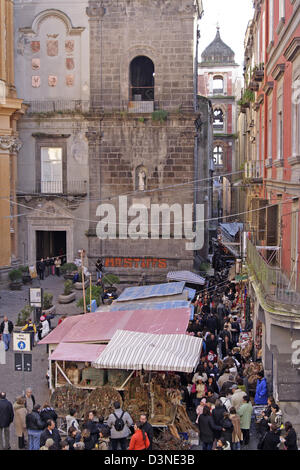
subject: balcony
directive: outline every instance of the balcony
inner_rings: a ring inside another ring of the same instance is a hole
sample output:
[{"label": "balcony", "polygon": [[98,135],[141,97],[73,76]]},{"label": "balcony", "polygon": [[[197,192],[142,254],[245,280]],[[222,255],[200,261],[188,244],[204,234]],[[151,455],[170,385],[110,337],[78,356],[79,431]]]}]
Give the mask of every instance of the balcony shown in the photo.
[{"label": "balcony", "polygon": [[28,196],[32,195],[49,196],[61,195],[74,196],[85,196],[88,191],[88,184],[87,180],[68,180],[66,183],[61,180],[53,180],[51,181],[42,181],[37,183],[35,187],[30,191],[26,191],[26,193],[22,191],[18,191],[18,196],[28,195]]},{"label": "balcony", "polygon": [[263,162],[259,160],[254,160],[256,161],[249,161],[245,163],[245,179],[248,180],[253,183],[257,183],[258,184],[263,182],[263,174],[264,169]]},{"label": "balcony", "polygon": [[262,63],[257,66],[255,66],[252,72],[251,79],[252,81],[257,82],[262,82],[264,78],[264,64]]},{"label": "balcony", "polygon": [[259,285],[266,302],[274,307],[280,307],[291,310],[291,308],[297,310],[297,313],[300,313],[300,293],[294,290],[289,279],[281,270],[279,266],[273,266],[269,265],[264,257],[260,253],[255,245],[248,239],[247,242],[247,264],[251,274],[254,276]]}]

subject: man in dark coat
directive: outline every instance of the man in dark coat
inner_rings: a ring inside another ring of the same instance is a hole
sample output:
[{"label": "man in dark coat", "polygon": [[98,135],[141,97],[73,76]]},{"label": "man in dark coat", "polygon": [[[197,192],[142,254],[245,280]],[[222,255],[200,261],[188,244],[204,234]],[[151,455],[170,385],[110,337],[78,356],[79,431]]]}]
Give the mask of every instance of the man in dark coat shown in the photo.
[{"label": "man in dark coat", "polygon": [[215,335],[215,333],[218,328],[218,326],[217,317],[211,313],[208,316],[206,323],[206,328],[207,326],[208,331],[214,335]]},{"label": "man in dark coat", "polygon": [[4,316],[3,322],[0,325],[0,334],[2,334],[3,340],[5,346],[5,350],[6,352],[9,348],[11,338],[11,334],[13,331],[13,327],[14,329],[13,323],[10,321],[9,321],[7,316]]},{"label": "man in dark coat", "polygon": [[152,450],[153,438],[154,434],[152,425],[147,421],[147,417],[145,414],[141,414],[140,417],[140,422],[143,423],[143,427],[142,428],[147,434],[148,438],[150,442],[150,445],[147,450]]},{"label": "man in dark coat", "polygon": [[279,436],[277,425],[273,424],[270,426],[270,430],[266,435],[264,439],[263,438],[262,450],[269,451],[279,450],[278,446],[280,443],[280,434]]},{"label": "man in dark coat", "polygon": [[[13,421],[14,417],[14,413],[12,404],[6,398],[6,393],[1,391],[0,396],[0,450],[6,450],[10,449],[10,437],[9,426]],[[2,438],[4,434],[4,439]],[[3,443],[5,439],[5,444]]]},{"label": "man in dark coat", "polygon": [[[215,407],[212,412],[212,417],[215,425],[221,427],[223,422],[224,414],[227,410],[226,408],[218,398],[215,403]],[[221,430],[219,431],[215,431],[215,438],[217,438],[217,439],[221,437]]]},{"label": "man in dark coat", "polygon": [[84,425],[84,429],[86,429],[90,432],[90,436],[93,443],[95,445],[98,440],[99,436],[99,428],[97,424],[98,424],[95,420],[95,416],[93,412],[94,411],[90,411],[88,415],[88,419]]},{"label": "man in dark coat", "polygon": [[53,447],[54,445],[53,450],[60,450],[60,445],[61,437],[59,433],[59,432],[55,426],[55,421],[51,419],[47,421],[47,428],[41,433],[40,438],[40,447],[44,446],[47,440],[51,438],[54,442]]},{"label": "man in dark coat", "polygon": [[40,412],[41,406],[37,404],[33,406],[32,411],[26,415],[26,426],[28,434],[28,450],[39,450],[41,446],[40,445],[40,438],[42,431],[45,427],[45,423],[41,420],[40,416]]},{"label": "man in dark coat", "polygon": [[222,432],[222,427],[215,424],[214,420],[210,414],[210,408],[206,406],[203,408],[203,412],[200,416],[198,421],[199,431],[199,446],[201,441],[203,444],[202,450],[212,450],[215,434],[215,432]]}]

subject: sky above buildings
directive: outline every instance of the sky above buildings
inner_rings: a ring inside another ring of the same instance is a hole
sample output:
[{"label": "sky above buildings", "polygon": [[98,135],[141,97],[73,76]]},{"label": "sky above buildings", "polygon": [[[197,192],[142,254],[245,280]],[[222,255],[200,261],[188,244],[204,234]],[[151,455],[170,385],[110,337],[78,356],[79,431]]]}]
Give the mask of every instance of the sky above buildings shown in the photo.
[{"label": "sky above buildings", "polygon": [[248,23],[253,17],[253,0],[203,0],[204,10],[204,14],[199,24],[201,37],[199,43],[199,60],[201,60],[201,54],[206,47],[212,42],[215,37],[217,24],[219,24],[221,37],[224,42],[235,52],[235,60],[240,65],[241,75],[242,73],[244,54],[244,38]]}]

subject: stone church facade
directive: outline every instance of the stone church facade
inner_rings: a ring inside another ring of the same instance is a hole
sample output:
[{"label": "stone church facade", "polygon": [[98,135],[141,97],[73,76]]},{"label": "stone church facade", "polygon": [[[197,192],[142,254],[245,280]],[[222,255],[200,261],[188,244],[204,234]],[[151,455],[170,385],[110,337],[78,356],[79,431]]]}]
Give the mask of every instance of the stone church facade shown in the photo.
[{"label": "stone church facade", "polygon": [[[208,186],[212,110],[207,99],[197,102],[197,49],[198,21],[202,14],[202,2],[198,0],[141,0],[95,1],[86,2],[50,2],[38,1],[34,9],[22,0],[15,3],[17,63],[19,94],[29,106],[26,115],[19,125],[19,132],[24,144],[19,157],[19,199],[25,207],[19,209],[29,214],[20,221],[20,243],[25,244],[24,261],[32,263],[49,250],[65,249],[67,261],[72,261],[80,248],[85,248],[92,272],[98,257],[103,257],[105,268],[130,281],[140,279],[142,274],[154,281],[174,269],[193,269],[195,262],[206,258],[208,239],[204,223],[203,242],[198,250],[187,250],[184,230],[179,238],[179,222],[171,217],[169,240],[161,236],[165,220],[154,225],[161,230],[153,235],[149,224],[138,239],[128,239],[125,228],[136,214],[141,204],[150,211],[154,204],[179,205],[183,212],[184,205],[191,204],[196,218],[195,203],[203,205],[201,220],[207,218],[210,208],[206,190],[193,183],[196,178]],[[99,239],[98,227],[104,204],[115,208],[117,225],[114,238]],[[127,196],[126,203],[132,212],[128,216],[119,210],[121,195]]]}]

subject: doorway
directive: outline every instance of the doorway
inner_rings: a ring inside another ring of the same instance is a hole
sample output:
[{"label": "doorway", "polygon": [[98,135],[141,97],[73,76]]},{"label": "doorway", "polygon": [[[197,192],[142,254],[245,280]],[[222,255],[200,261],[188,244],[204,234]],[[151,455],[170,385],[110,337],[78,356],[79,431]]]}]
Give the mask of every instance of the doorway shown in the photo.
[{"label": "doorway", "polygon": [[67,245],[66,242],[66,231],[36,231],[36,260],[44,259],[48,257],[50,258],[58,256],[62,256],[62,264],[66,262]]}]

